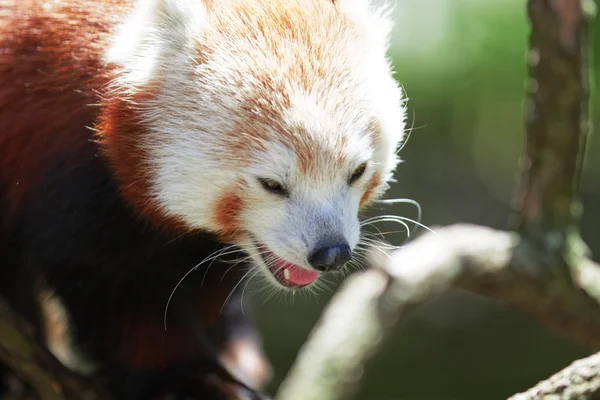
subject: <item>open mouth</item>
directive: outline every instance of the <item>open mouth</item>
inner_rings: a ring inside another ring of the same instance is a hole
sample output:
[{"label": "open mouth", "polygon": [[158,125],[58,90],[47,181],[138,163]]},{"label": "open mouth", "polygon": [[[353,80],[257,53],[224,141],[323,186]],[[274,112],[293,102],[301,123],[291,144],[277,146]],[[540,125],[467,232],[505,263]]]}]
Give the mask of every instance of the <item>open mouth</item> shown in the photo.
[{"label": "open mouth", "polygon": [[295,288],[307,286],[316,281],[319,275],[318,271],[306,269],[295,264],[288,262],[277,256],[272,252],[265,245],[261,245],[261,257],[271,273],[278,282],[282,285],[289,288]]}]

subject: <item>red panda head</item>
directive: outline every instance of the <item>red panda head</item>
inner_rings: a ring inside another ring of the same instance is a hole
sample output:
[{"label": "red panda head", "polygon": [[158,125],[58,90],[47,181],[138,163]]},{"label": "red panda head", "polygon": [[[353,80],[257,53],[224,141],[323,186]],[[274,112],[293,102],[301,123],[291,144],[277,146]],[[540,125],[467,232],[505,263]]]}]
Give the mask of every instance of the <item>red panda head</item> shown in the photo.
[{"label": "red panda head", "polygon": [[[145,199],[162,216],[179,221],[188,228],[211,231],[244,249],[275,283],[289,287],[303,286],[313,282],[321,271],[336,270],[347,261],[358,242],[360,231],[358,211],[383,193],[397,163],[396,151],[404,130],[404,105],[400,89],[392,77],[386,53],[391,23],[387,9],[374,9],[368,0],[226,0],[222,1],[178,0],[140,1],[137,9],[118,30],[104,59],[120,67],[116,93],[130,97],[138,133],[123,145],[106,145],[124,187],[133,187],[142,180]],[[137,173],[131,159],[140,163]]]}]

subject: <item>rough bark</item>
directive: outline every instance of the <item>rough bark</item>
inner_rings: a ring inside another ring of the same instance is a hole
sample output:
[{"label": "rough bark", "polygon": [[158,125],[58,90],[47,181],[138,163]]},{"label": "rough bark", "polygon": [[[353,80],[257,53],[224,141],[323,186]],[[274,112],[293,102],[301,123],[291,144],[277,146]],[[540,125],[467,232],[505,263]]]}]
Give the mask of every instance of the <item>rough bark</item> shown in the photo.
[{"label": "rough bark", "polygon": [[97,382],[91,381],[68,370],[35,340],[32,328],[9,308],[6,302],[0,296],[0,358],[24,380],[35,388],[41,400],[110,400],[110,397]]},{"label": "rough bark", "polygon": [[528,0],[528,12],[532,27],[528,55],[529,79],[526,86],[528,90],[525,110],[526,138],[525,154],[521,163],[521,177],[517,197],[519,211],[517,229],[549,246],[548,250],[555,251],[568,244],[567,236],[581,215],[578,192],[586,140],[590,130],[588,111],[589,86],[588,43],[589,18],[583,6],[589,1],[573,0]]},{"label": "rough bark", "polygon": [[[355,392],[357,383],[354,378],[360,376],[362,370],[386,338],[393,335],[395,325],[405,319],[413,308],[453,288],[481,289],[493,283],[495,293],[502,293],[502,298],[530,311],[533,315],[553,328],[574,339],[600,349],[600,319],[590,321],[583,317],[588,312],[565,307],[564,302],[548,303],[544,285],[536,287],[536,279],[526,280],[518,271],[527,270],[538,254],[534,249],[525,248],[519,235],[471,225],[458,225],[450,227],[436,229],[437,234],[428,233],[411,244],[387,257],[380,255],[371,263],[376,267],[350,277],[328,306],[320,322],[304,347],[277,396],[277,400],[347,399]],[[598,270],[600,266],[584,259],[578,267],[583,270]]]},{"label": "rough bark", "polygon": [[538,399],[555,400],[571,400],[600,399],[600,352],[587,358],[575,362],[568,367],[532,388],[525,392],[513,396],[508,400],[534,400]]}]

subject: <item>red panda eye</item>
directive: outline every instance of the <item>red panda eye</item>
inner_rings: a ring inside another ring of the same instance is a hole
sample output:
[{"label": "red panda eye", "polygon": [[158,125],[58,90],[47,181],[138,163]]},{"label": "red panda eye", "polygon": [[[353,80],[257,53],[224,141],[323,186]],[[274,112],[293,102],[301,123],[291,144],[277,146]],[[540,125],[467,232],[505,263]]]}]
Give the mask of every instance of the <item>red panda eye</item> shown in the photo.
[{"label": "red panda eye", "polygon": [[361,178],[364,174],[366,170],[367,164],[368,163],[363,163],[357,167],[354,171],[350,177],[347,184],[351,185]]},{"label": "red panda eye", "polygon": [[259,178],[258,180],[259,182],[266,191],[283,196],[285,196],[288,194],[283,185],[276,181],[271,179],[265,178]]}]

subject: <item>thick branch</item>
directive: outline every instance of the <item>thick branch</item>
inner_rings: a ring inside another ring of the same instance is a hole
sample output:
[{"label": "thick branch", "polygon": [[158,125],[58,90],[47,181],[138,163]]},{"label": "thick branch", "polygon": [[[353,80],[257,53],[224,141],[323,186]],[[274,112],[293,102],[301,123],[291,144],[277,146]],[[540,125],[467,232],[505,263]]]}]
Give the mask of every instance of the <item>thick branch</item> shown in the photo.
[{"label": "thick branch", "polygon": [[[528,94],[526,110],[526,122],[527,140],[525,154],[522,163],[521,184],[517,194],[519,211],[519,228],[529,236],[537,238],[556,249],[562,248],[567,243],[566,234],[579,219],[578,192],[586,139],[589,133],[588,100],[589,96],[588,37],[588,18],[585,5],[591,0],[529,0],[528,7],[532,28],[528,58],[529,68]],[[551,243],[549,243],[549,234],[553,234]]]},{"label": "thick branch", "polygon": [[513,396],[508,400],[532,400],[541,399],[564,400],[592,400],[600,398],[600,352],[590,357],[575,362],[563,370],[549,378],[541,382],[533,388],[523,393]]},{"label": "thick branch", "polygon": [[[529,0],[528,7],[532,28],[528,58],[530,76],[528,84],[526,119],[527,143],[522,167],[520,187],[518,191],[518,229],[527,242],[536,248],[538,253],[536,260],[538,273],[533,276],[546,291],[564,293],[559,298],[563,307],[582,311],[582,320],[595,320],[600,312],[600,291],[597,287],[599,271],[595,268],[582,268],[586,263],[587,249],[579,237],[577,226],[581,212],[578,193],[587,136],[590,132],[589,111],[589,46],[588,41],[590,21],[595,13],[595,4],[590,0]],[[495,297],[504,298],[512,303],[513,293],[507,296],[493,287],[475,290],[486,295],[490,289]]]},{"label": "thick branch", "polygon": [[[453,287],[463,287],[485,291],[528,310],[550,326],[584,343],[600,348],[600,312],[593,318],[584,310],[569,308],[565,292],[550,293],[552,289],[525,275],[538,255],[534,247],[522,242],[517,234],[496,231],[482,227],[461,225],[437,230],[438,235],[430,234],[425,235],[404,248],[393,253],[390,258],[381,257],[373,263],[375,268],[350,277],[326,311],[280,390],[277,400],[346,399],[356,390],[353,377],[358,378],[363,367],[379,347],[384,339],[393,333],[394,324],[407,316],[407,311]],[[585,261],[580,269],[599,268],[595,264]]]},{"label": "thick branch", "polygon": [[96,384],[71,372],[64,367],[42,346],[38,344],[34,337],[31,327],[10,310],[6,302],[0,297],[0,358],[20,376],[35,388],[41,400],[109,400],[110,396]]}]

